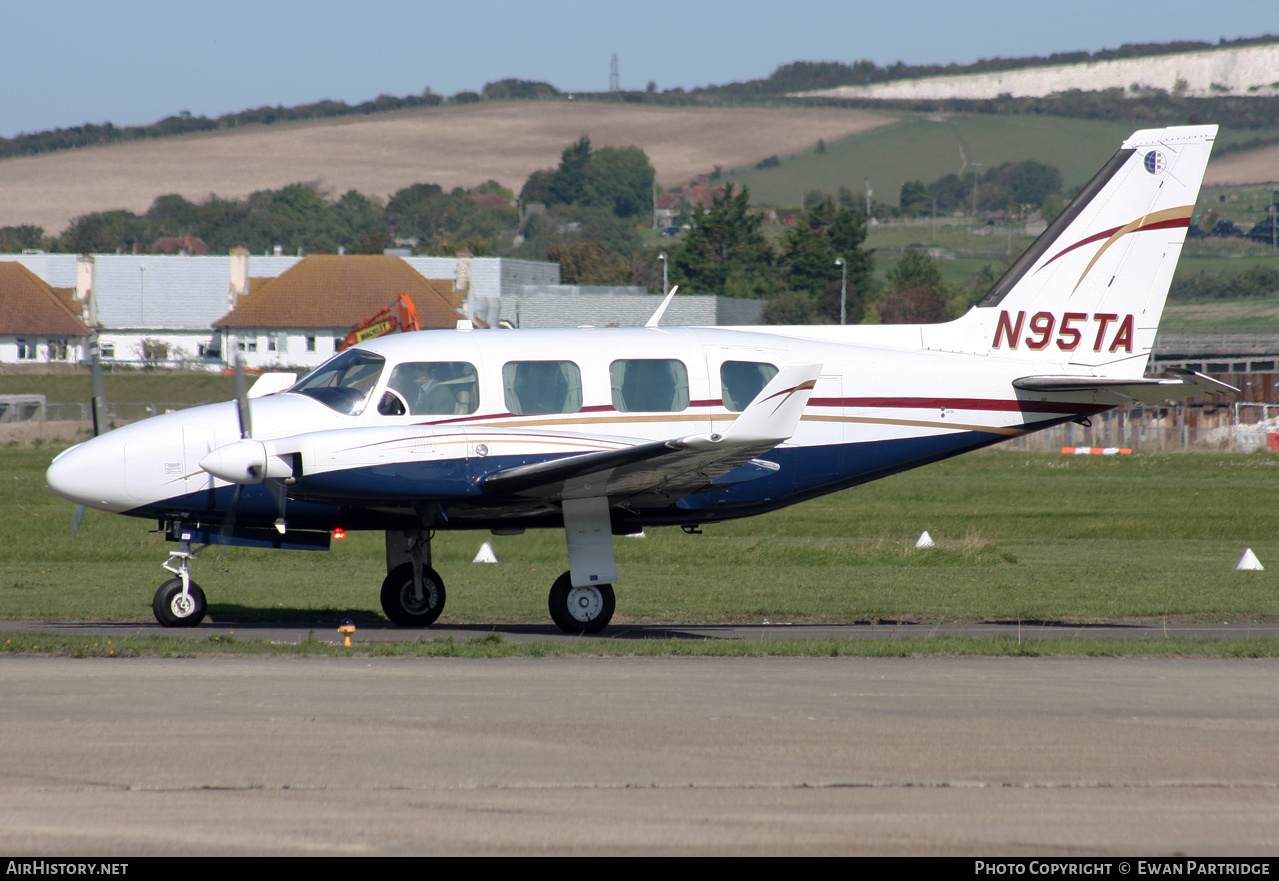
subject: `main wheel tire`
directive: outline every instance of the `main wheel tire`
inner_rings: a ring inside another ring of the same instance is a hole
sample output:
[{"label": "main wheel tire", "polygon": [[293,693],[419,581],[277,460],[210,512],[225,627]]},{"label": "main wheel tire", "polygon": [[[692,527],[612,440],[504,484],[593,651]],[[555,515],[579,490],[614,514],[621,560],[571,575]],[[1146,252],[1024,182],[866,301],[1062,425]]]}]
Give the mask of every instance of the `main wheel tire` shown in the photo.
[{"label": "main wheel tire", "polygon": [[422,567],[423,600],[419,601],[414,598],[413,563],[404,563],[393,569],[384,580],[381,593],[381,601],[384,612],[390,621],[400,627],[421,628],[429,626],[437,620],[443,609],[446,598],[444,584],[439,574],[429,567]]},{"label": "main wheel tire", "polygon": [[610,584],[575,587],[571,584],[570,573],[566,571],[552,586],[548,600],[549,611],[554,622],[564,633],[575,634],[598,633],[611,621],[615,608],[615,594]]},{"label": "main wheel tire", "polygon": [[206,598],[200,587],[194,581],[190,582],[187,594],[183,595],[181,578],[173,578],[164,582],[155,593],[153,600],[153,612],[158,623],[166,627],[195,627],[201,623],[207,612]]}]

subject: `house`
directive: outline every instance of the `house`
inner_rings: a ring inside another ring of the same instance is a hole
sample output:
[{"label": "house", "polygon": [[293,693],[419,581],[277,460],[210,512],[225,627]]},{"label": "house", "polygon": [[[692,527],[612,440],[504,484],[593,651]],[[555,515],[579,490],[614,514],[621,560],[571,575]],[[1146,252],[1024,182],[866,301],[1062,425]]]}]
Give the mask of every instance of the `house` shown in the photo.
[{"label": "house", "polygon": [[0,262],[0,363],[34,364],[75,363],[85,357],[85,345],[94,332],[80,317],[69,287],[56,290],[20,262]]},{"label": "house", "polygon": [[715,187],[705,183],[700,183],[681,190],[666,192],[659,195],[655,213],[660,220],[664,221],[664,225],[669,224],[680,214],[680,205],[686,202],[690,210],[710,211],[715,198],[723,196],[726,190],[722,187]]},{"label": "house", "polygon": [[249,367],[284,365],[315,366],[332,355],[350,328],[406,295],[413,301],[421,327],[452,328],[466,316],[465,289],[459,290],[453,279],[427,279],[403,258],[383,255],[310,255],[285,272],[242,295],[230,313],[211,323],[222,339],[221,352],[241,351]]},{"label": "house", "polygon": [[[0,266],[22,265],[57,291],[61,287],[74,292],[70,303],[88,326],[97,331],[103,359],[113,362],[187,367],[216,366],[221,369],[217,344],[213,337],[212,322],[226,314],[235,297],[233,267],[239,258],[247,274],[247,257],[107,254],[87,255],[34,253],[17,255],[0,254]],[[254,257],[253,271],[256,276],[276,276],[298,262],[298,257]],[[0,350],[0,364],[10,359]]]}]

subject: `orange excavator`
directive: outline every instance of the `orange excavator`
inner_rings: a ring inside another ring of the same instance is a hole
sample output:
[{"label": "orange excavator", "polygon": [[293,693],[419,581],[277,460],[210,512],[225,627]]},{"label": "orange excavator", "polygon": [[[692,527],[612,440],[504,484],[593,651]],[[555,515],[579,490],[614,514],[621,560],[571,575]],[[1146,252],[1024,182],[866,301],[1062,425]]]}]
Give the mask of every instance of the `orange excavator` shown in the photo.
[{"label": "orange excavator", "polygon": [[396,302],[389,305],[377,313],[354,326],[346,337],[337,344],[337,350],[341,351],[361,342],[396,332],[416,331],[420,329],[416,310],[408,295],[401,294]]}]

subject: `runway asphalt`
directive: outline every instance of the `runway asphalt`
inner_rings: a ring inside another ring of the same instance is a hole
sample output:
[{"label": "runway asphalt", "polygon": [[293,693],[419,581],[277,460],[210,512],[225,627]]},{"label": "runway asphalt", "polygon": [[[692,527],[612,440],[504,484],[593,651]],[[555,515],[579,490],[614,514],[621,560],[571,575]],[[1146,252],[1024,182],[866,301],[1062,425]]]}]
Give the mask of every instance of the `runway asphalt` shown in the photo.
[{"label": "runway asphalt", "polygon": [[[1051,639],[1089,639],[1189,637],[1207,639],[1279,639],[1279,623],[1220,622],[1206,623],[1134,623],[1070,624],[1055,622],[985,622],[903,623],[889,621],[859,624],[791,624],[784,622],[703,625],[615,624],[594,635],[566,635],[551,624],[441,624],[423,630],[401,629],[388,623],[358,627],[354,642],[392,642],[425,639],[453,639],[460,642],[496,633],[513,642],[546,641],[556,642],[661,639],[761,641],[767,639],[869,639],[924,638],[943,636],[986,637],[1002,636],[1022,640]],[[214,635],[288,643],[296,643],[310,638],[340,644],[344,638],[337,632],[338,621],[319,621],[311,623],[229,623],[207,621],[196,628],[164,628],[151,621],[141,623],[54,622],[0,620],[0,633],[16,631],[48,632],[71,635],[126,636],[153,636],[207,638]]]},{"label": "runway asphalt", "polygon": [[69,659],[0,656],[0,851],[37,856],[506,854],[906,854],[1079,856],[1274,855],[1279,843],[1279,662],[1271,659],[755,658],[328,659],[324,658]]}]

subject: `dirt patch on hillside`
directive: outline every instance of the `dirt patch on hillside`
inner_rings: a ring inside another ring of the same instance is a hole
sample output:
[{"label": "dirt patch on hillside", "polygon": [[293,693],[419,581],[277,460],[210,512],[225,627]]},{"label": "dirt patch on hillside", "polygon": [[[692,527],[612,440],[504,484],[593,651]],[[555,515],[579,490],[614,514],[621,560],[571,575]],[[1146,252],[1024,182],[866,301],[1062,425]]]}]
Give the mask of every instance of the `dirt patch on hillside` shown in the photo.
[{"label": "dirt patch on hillside", "polygon": [[417,110],[376,116],[262,127],[205,135],[137,142],[0,161],[0,226],[34,224],[59,235],[74,216],[114,208],[144,213],[158,195],[177,193],[198,202],[212,194],[231,198],[300,181],[318,181],[335,195],[352,189],[382,198],[411,183],[424,182],[469,187],[493,178],[517,192],[531,171],[556,165],[564,146],[586,133],[594,146],[639,146],[648,154],[664,186],[682,182],[719,164],[727,168],[812,147],[820,138],[830,141],[892,122],[893,118],[863,111],[830,109],[660,108],[562,102],[519,102]]},{"label": "dirt patch on hillside", "polygon": [[1261,184],[1279,181],[1279,145],[1256,150],[1212,159],[1207,170],[1204,182],[1204,186],[1233,186]]}]

